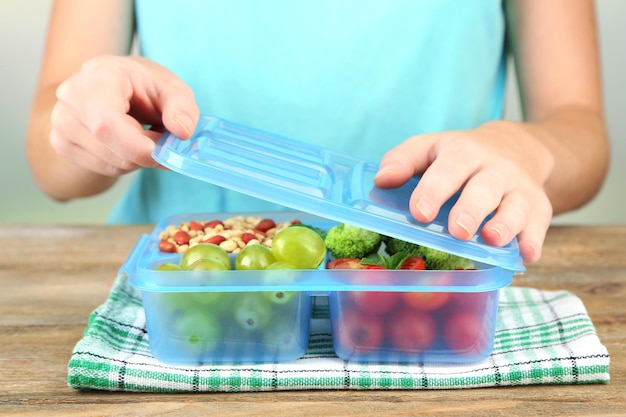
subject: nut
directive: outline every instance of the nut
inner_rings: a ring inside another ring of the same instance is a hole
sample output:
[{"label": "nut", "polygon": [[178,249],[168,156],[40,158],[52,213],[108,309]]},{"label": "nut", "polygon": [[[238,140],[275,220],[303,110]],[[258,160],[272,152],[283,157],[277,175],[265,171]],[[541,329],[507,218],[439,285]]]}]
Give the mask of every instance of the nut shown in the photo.
[{"label": "nut", "polygon": [[276,223],[271,219],[262,219],[255,227],[255,229],[264,233],[271,229],[276,227]]},{"label": "nut", "polygon": [[174,234],[174,241],[179,245],[185,245],[189,243],[190,239],[190,234],[183,230],[180,230]]},{"label": "nut", "polygon": [[214,244],[219,245],[227,239],[223,236],[218,234],[216,234],[203,241],[203,243],[210,243]]},{"label": "nut", "polygon": [[160,251],[170,253],[176,253],[176,245],[173,243],[166,240],[161,240],[159,243],[158,248]]},{"label": "nut", "polygon": [[159,235],[159,251],[173,253],[184,253],[187,249],[200,243],[212,243],[220,246],[230,253],[236,253],[249,244],[261,244],[267,247],[271,248],[272,239],[277,232],[293,224],[299,224],[299,219],[291,222],[282,222],[276,223],[273,219],[256,216],[235,216],[222,220],[214,220],[206,221],[192,220],[188,222],[182,222],[178,225],[168,225]]}]

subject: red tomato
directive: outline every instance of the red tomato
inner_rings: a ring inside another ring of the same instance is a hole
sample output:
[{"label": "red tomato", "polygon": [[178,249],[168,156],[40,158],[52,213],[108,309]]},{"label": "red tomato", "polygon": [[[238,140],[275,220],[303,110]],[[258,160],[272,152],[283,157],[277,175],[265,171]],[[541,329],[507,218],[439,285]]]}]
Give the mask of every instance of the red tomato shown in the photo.
[{"label": "red tomato", "polygon": [[347,351],[352,352],[364,350],[369,351],[378,348],[381,344],[384,338],[385,333],[383,320],[378,317],[361,314],[358,310],[347,309],[342,312],[342,316],[338,318],[337,335],[340,346]]},{"label": "red tomato", "polygon": [[360,263],[360,259],[356,258],[338,258],[332,260],[328,262],[326,268],[329,269],[364,269],[365,266]]},{"label": "red tomato", "polygon": [[491,292],[460,292],[456,293],[453,293],[448,303],[448,308],[453,311],[465,311],[480,314],[484,314],[486,309],[490,304],[490,300]]},{"label": "red tomato", "polygon": [[427,349],[434,341],[436,334],[436,325],[434,320],[429,313],[418,311],[405,307],[401,307],[394,311],[388,318],[386,322],[388,340],[394,348],[407,352],[421,352]]},{"label": "red tomato", "polygon": [[399,269],[406,270],[424,270],[426,269],[424,260],[420,257],[416,256],[412,256],[412,257],[407,258],[402,264]]},{"label": "red tomato", "polygon": [[365,268],[363,269],[372,270],[385,270],[386,268],[381,265],[361,265]]},{"label": "red tomato", "polygon": [[482,316],[476,314],[465,312],[462,312],[451,315],[446,321],[443,330],[444,334],[444,340],[450,349],[465,354],[476,354],[481,352],[485,348],[486,338],[484,331],[485,324]]},{"label": "red tomato", "polygon": [[369,315],[383,315],[393,310],[399,301],[400,293],[396,292],[380,291],[351,291],[347,293],[348,298],[352,301],[358,310],[364,314]]},{"label": "red tomato", "polygon": [[402,301],[409,307],[416,310],[429,311],[438,309],[447,303],[451,296],[451,292],[402,292],[401,297]]}]

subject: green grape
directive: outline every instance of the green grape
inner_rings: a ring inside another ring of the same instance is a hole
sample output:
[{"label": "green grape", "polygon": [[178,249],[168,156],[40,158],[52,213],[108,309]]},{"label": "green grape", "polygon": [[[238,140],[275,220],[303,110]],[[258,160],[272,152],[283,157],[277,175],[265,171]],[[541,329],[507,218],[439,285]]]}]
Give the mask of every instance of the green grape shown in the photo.
[{"label": "green grape", "polygon": [[180,261],[180,267],[184,270],[188,269],[193,263],[201,259],[215,259],[225,265],[227,269],[231,269],[231,262],[228,253],[218,245],[207,243],[201,243],[189,248],[183,255]]},{"label": "green grape", "polygon": [[266,267],[265,269],[268,270],[292,270],[296,269],[295,266],[287,262],[277,261],[276,261]]},{"label": "green grape", "polygon": [[264,330],[262,336],[263,342],[266,343],[276,345],[288,345],[285,347],[297,342],[296,338],[297,332],[295,328],[296,322],[294,315],[286,314],[276,317]]},{"label": "green grape", "polygon": [[[226,300],[229,293],[205,291],[207,292],[197,292],[185,293],[189,303],[210,307],[216,311],[220,311],[227,305]],[[207,259],[200,259],[191,264],[187,269],[191,271],[210,270],[229,270],[222,263],[215,259],[205,258]]]},{"label": "green grape", "polygon": [[244,247],[237,255],[235,259],[235,270],[260,270],[265,269],[270,265],[276,262],[271,250],[267,247],[260,244],[252,244]]},{"label": "green grape", "polygon": [[316,269],[323,261],[326,255],[326,247],[323,239],[316,232],[309,228],[300,226],[292,226],[281,230],[274,237],[272,241],[272,252],[277,261],[290,263],[297,269]]},{"label": "green grape", "polygon": [[234,318],[239,327],[246,330],[261,330],[269,323],[272,316],[272,311],[271,304],[267,298],[258,293],[239,293],[233,302],[233,312]]},{"label": "green grape", "polygon": [[262,291],[262,295],[270,301],[271,303],[279,305],[284,305],[293,301],[296,297],[297,291],[284,291],[278,290],[276,291]]},{"label": "green grape", "polygon": [[267,266],[263,272],[259,276],[259,281],[266,285],[275,285],[287,283],[293,283],[299,272],[297,271],[295,266],[287,262],[277,261]]},{"label": "green grape", "polygon": [[222,332],[219,320],[209,312],[205,310],[193,309],[188,309],[179,312],[174,322],[174,333],[179,341],[179,346],[187,352],[194,355],[202,355],[214,349],[220,340]]},{"label": "green grape", "polygon": [[191,309],[200,309],[209,311],[217,315],[222,315],[230,309],[230,293],[222,292],[181,292],[159,293],[159,308],[173,315],[179,314],[179,312]]},{"label": "green grape", "polygon": [[193,271],[196,270],[229,270],[223,263],[216,259],[206,258],[202,258],[204,259],[199,259],[194,262],[187,267],[187,270]]},{"label": "green grape", "polygon": [[158,265],[155,269],[155,270],[162,271],[181,271],[181,269],[179,265],[172,263],[165,263]]}]

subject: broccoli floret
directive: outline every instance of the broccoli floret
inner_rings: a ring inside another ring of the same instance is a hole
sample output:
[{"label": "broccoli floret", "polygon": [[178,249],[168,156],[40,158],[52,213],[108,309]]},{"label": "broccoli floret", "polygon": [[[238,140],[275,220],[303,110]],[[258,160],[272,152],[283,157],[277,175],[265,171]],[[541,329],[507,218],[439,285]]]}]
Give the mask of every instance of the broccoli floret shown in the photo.
[{"label": "broccoli floret", "polygon": [[383,237],[378,233],[347,224],[341,223],[330,228],[327,232],[325,239],[326,246],[330,253],[336,258],[363,258],[378,251]]},{"label": "broccoli floret", "polygon": [[417,256],[420,249],[419,245],[401,240],[396,238],[389,237],[384,239],[385,245],[385,250],[388,255],[392,256],[398,253],[402,253],[406,254],[410,256]]},{"label": "broccoli floret", "polygon": [[394,255],[398,253],[404,253],[410,256],[418,256],[423,258],[427,269],[436,270],[453,270],[458,268],[467,269],[476,267],[471,260],[462,257],[416,244],[404,241],[396,238],[389,237],[384,239],[385,245],[385,251],[390,255]]},{"label": "broccoli floret", "polygon": [[475,267],[473,261],[456,255],[434,249],[424,246],[419,246],[419,250],[417,255],[423,258],[427,269],[438,270],[470,269]]}]

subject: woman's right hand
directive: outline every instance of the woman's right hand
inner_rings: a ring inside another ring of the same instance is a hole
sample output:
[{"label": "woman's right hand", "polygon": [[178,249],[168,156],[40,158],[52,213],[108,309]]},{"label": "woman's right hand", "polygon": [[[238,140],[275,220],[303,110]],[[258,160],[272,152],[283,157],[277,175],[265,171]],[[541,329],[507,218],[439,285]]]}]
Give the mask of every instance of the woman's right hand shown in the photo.
[{"label": "woman's right hand", "polygon": [[83,64],[79,71],[60,84],[56,91],[57,102],[51,112],[50,144],[55,151],[64,158],[81,167],[107,177],[117,177],[142,167],[158,167],[151,155],[156,140],[165,128],[181,139],[189,138],[195,129],[200,114],[191,89],[170,70],[143,57],[106,55],[90,59]]},{"label": "woman's right hand", "polygon": [[199,115],[199,111],[190,88],[170,70],[152,61],[131,54],[135,38],[135,5],[133,0],[57,0],[52,4],[40,74],[30,113],[26,146],[28,162],[35,182],[46,195],[57,201],[64,201],[96,195],[108,190],[121,175],[142,167],[155,166],[151,153],[160,130],[167,129],[182,138],[187,138],[194,131]]}]

